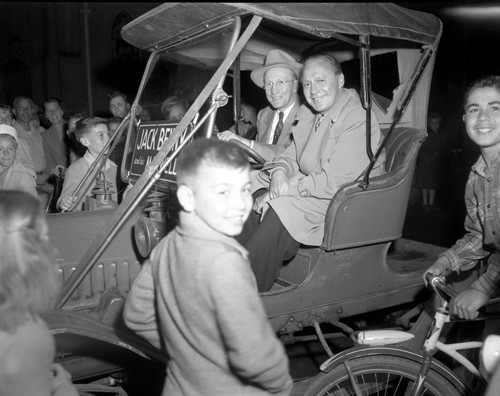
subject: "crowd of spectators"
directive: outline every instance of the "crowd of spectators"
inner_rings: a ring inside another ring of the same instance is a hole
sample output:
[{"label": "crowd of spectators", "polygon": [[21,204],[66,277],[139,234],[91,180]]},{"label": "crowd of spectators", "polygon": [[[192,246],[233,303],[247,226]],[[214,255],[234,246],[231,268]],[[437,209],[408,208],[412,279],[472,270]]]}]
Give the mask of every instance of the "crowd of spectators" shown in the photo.
[{"label": "crowd of spectators", "polygon": [[[0,164],[0,189],[5,190],[17,189],[25,191],[39,198],[46,206],[47,212],[54,212],[63,210],[57,202],[63,188],[66,172],[71,165],[85,156],[88,146],[77,136],[78,123],[89,118],[85,111],[67,114],[63,101],[56,97],[49,97],[43,101],[41,109],[29,96],[20,95],[14,98],[12,105],[0,102],[0,137],[2,160]],[[131,105],[126,95],[117,90],[108,96],[109,117],[102,120],[106,125],[108,137],[113,134],[129,111]],[[121,165],[125,147],[125,134],[122,135],[110,156],[111,163]],[[121,195],[127,186],[117,174],[116,180],[110,181],[110,189],[116,191]],[[86,196],[95,185],[90,185],[87,192],[80,191]],[[147,117],[148,111],[141,109],[143,117]]]}]

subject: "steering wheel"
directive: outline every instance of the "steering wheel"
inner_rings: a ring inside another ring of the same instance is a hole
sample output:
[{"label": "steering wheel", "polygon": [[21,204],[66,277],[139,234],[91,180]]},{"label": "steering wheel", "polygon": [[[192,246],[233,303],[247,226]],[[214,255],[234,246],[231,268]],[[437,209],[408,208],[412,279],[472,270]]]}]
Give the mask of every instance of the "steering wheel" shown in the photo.
[{"label": "steering wheel", "polygon": [[240,148],[248,155],[254,160],[258,163],[253,165],[252,164],[252,169],[261,169],[263,165],[264,165],[266,161],[262,156],[245,144],[240,141],[236,139],[232,139],[228,141],[236,145]]}]

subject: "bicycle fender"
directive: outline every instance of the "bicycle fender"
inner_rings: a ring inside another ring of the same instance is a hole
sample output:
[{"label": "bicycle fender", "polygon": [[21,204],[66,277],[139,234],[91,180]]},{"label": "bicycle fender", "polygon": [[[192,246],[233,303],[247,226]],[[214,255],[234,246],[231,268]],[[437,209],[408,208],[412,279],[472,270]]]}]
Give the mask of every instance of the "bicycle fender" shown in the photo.
[{"label": "bicycle fender", "polygon": [[[345,362],[366,356],[377,355],[387,355],[404,358],[420,364],[423,360],[422,354],[417,353],[400,347],[388,346],[376,346],[372,347],[368,346],[355,346],[339,353],[328,359],[320,366],[320,370],[326,373],[332,370],[332,369]],[[463,390],[464,394],[471,392],[452,371],[452,370],[438,361],[433,360],[431,366],[431,370],[433,370],[445,378],[457,388]]]}]

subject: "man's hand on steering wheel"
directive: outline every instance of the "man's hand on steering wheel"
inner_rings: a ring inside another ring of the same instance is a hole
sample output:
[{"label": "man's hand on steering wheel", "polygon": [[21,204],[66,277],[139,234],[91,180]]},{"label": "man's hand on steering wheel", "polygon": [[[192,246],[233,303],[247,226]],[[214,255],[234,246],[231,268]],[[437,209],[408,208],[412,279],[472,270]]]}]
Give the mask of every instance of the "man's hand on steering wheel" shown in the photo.
[{"label": "man's hand on steering wheel", "polygon": [[246,139],[245,139],[238,135],[228,130],[227,130],[217,134],[217,137],[221,140],[226,141],[237,140],[248,146],[250,146],[250,142]]},{"label": "man's hand on steering wheel", "polygon": [[259,164],[263,165],[266,161],[262,156],[250,147],[250,140],[245,139],[237,135],[230,131],[225,131],[217,134],[217,137],[221,140],[230,142],[237,145],[239,147],[244,151],[253,159]]}]

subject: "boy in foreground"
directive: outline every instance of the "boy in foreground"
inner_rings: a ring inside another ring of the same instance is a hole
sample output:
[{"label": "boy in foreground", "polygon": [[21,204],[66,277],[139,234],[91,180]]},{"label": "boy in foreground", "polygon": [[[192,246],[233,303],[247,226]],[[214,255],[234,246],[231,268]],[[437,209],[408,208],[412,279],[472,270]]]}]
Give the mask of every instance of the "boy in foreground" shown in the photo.
[{"label": "boy in foreground", "polygon": [[[84,203],[84,199],[80,199],[79,203],[75,205],[78,198],[74,194],[78,186],[89,169],[109,140],[109,132],[106,120],[98,117],[92,118],[84,118],[76,122],[75,131],[76,140],[88,149],[82,158],[78,159],[69,166],[66,172],[63,186],[61,194],[58,200],[58,208],[65,211],[82,210]],[[117,180],[117,165],[112,161],[108,159],[102,168],[100,172],[109,189],[113,191],[112,200],[117,202],[116,184]],[[93,184],[87,184],[83,190],[85,196],[91,196],[95,185],[95,181],[88,179]]]},{"label": "boy in foreground", "polygon": [[457,271],[470,269],[476,265],[479,260],[488,257],[488,268],[484,274],[456,297],[452,303],[452,311],[464,319],[473,319],[478,316],[478,309],[486,305],[491,298],[498,294],[500,287],[500,131],[500,76],[487,76],[472,83],[466,91],[464,107],[465,113],[463,117],[467,133],[471,140],[479,146],[481,155],[472,168],[466,185],[465,200],[467,211],[465,222],[466,234],[449,249],[440,255],[438,259],[424,274],[441,275],[450,269]]},{"label": "boy in foreground", "polygon": [[289,395],[293,386],[288,370],[288,361],[282,345],[268,322],[245,249],[232,238],[240,233],[252,207],[252,202],[248,159],[240,149],[227,142],[204,138],[196,140],[182,151],[177,162],[177,195],[181,208],[178,226],[164,238],[152,252],[135,281],[128,296],[124,311],[124,320],[128,326],[156,346],[165,348],[169,358],[163,395]]}]

